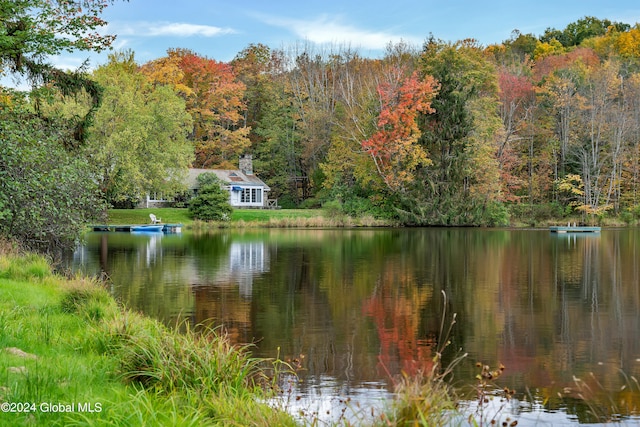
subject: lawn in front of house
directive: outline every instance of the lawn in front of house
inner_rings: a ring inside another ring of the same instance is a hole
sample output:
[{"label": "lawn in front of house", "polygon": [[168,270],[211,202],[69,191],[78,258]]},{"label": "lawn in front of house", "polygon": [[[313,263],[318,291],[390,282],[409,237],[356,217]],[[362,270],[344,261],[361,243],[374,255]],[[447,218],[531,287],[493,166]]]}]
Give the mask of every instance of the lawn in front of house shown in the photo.
[{"label": "lawn in front of house", "polygon": [[234,210],[231,216],[231,221],[244,221],[246,222],[259,221],[267,222],[271,220],[276,220],[288,218],[294,219],[297,218],[312,218],[324,216],[324,211],[321,209],[279,209],[275,210],[263,209],[234,209]]},{"label": "lawn in front of house", "polygon": [[[166,224],[182,224],[189,227],[194,221],[189,215],[188,209],[184,208],[143,208],[141,209],[110,209],[108,212],[108,225],[136,224],[145,224],[150,223],[150,219],[149,214],[154,214]],[[320,209],[279,209],[275,210],[257,209],[234,209],[231,218],[231,222],[267,222],[273,219],[294,218],[310,218],[323,216],[323,211]]]},{"label": "lawn in front of house", "polygon": [[187,209],[183,208],[144,208],[140,209],[109,209],[108,214],[108,225],[140,224],[147,224],[151,223],[149,214],[153,214],[165,224],[183,224],[185,225],[193,223],[193,219],[189,217],[189,213]]}]

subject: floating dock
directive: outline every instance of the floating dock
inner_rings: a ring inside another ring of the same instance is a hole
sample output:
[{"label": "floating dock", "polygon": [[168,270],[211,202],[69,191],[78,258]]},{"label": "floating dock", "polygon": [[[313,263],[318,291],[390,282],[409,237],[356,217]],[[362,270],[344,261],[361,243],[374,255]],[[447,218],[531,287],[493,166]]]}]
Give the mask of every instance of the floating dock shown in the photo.
[{"label": "floating dock", "polygon": [[597,233],[601,231],[601,227],[595,226],[552,226],[549,228],[551,232],[560,233],[589,232],[592,233]]},{"label": "floating dock", "polygon": [[[133,232],[132,228],[140,226],[142,224],[132,224],[126,225],[91,225],[90,227],[92,231],[111,232]],[[182,229],[183,225],[181,224],[162,224],[163,226],[161,231],[165,233],[180,233]]]}]

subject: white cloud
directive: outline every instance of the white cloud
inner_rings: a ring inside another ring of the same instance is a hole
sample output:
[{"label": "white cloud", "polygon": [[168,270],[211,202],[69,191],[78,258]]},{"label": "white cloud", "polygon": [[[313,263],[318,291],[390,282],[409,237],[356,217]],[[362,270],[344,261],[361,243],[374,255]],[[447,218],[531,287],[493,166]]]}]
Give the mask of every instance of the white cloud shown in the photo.
[{"label": "white cloud", "polygon": [[235,32],[231,29],[212,26],[182,23],[166,23],[162,24],[150,25],[148,36],[173,36],[186,37],[197,36],[212,37],[224,34],[229,34]]},{"label": "white cloud", "polygon": [[[59,56],[48,56],[48,62],[56,68],[61,70],[68,71],[75,71],[79,69],[85,62],[88,58],[84,57],[68,55],[63,55]],[[89,70],[93,69],[90,62]]]},{"label": "white cloud", "polygon": [[214,26],[183,23],[161,22],[141,22],[131,23],[113,23],[109,25],[107,32],[117,34],[120,36],[130,36],[153,37],[162,36],[185,37],[201,36],[202,37],[213,37],[226,34],[232,34],[236,32],[233,29]]},{"label": "white cloud", "polygon": [[111,47],[115,50],[124,50],[130,43],[130,42],[127,38],[123,38],[117,37],[116,38]]},{"label": "white cloud", "polygon": [[413,43],[420,43],[421,39],[405,35],[399,35],[384,31],[376,31],[358,28],[343,23],[337,18],[332,19],[326,15],[322,15],[314,20],[303,20],[291,19],[262,16],[259,18],[268,24],[289,29],[295,33],[297,37],[319,44],[338,43],[347,43],[353,46],[369,49],[383,49],[391,42],[396,42],[403,41]]}]

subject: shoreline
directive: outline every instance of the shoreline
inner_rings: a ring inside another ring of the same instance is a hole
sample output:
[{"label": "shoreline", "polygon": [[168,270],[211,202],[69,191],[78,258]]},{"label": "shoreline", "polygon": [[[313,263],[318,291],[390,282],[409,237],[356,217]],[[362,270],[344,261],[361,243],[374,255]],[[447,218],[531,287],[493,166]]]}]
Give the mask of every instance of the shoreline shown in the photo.
[{"label": "shoreline", "polygon": [[[377,219],[371,216],[364,216],[356,218],[322,209],[290,209],[274,210],[240,209],[234,210],[230,221],[213,221],[209,222],[194,220],[188,217],[188,210],[184,208],[145,208],[141,209],[109,209],[107,224],[144,224],[149,223],[149,214],[153,213],[162,218],[163,223],[178,223],[183,225],[185,230],[202,231],[239,228],[374,228],[413,227],[410,225],[402,224],[397,221],[382,219]],[[581,223],[580,218],[560,218],[525,222],[521,220],[515,220],[509,225],[497,227],[481,227],[479,228],[513,229],[540,228],[571,223]],[[637,222],[627,224],[619,218],[600,219],[596,225],[604,227],[634,227],[638,226]],[[423,225],[422,227],[479,227],[474,225],[433,225],[429,226]]]}]

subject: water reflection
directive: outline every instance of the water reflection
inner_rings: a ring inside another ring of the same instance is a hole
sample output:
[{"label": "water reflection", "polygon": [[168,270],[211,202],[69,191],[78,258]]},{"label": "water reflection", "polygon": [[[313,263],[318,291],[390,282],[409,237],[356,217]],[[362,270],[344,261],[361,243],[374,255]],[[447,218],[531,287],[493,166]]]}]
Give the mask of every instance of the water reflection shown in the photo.
[{"label": "water reflection", "polygon": [[[222,325],[237,343],[256,343],[257,356],[292,358],[304,357],[304,369],[292,392],[304,402],[361,396],[385,399],[399,374],[431,369],[435,349],[450,338],[452,350],[462,349],[470,355],[454,372],[459,383],[474,384],[476,360],[493,365],[503,363],[507,369],[500,381],[530,402],[517,410],[557,413],[555,420],[592,421],[573,377],[598,380],[590,384],[594,401],[610,408],[613,401],[620,412],[633,414],[640,403],[640,394],[635,380],[640,372],[640,273],[639,260],[640,234],[638,230],[605,230],[599,234],[557,234],[539,230],[430,229],[387,229],[379,230],[255,230],[236,232],[227,230],[206,235],[132,235],[125,233],[92,233],[75,255],[74,264],[90,273],[109,275],[115,296],[131,306],[173,325],[182,321]],[[457,314],[457,323],[450,334],[442,334],[442,318]],[[456,356],[455,350],[444,354],[446,364]]]}]

